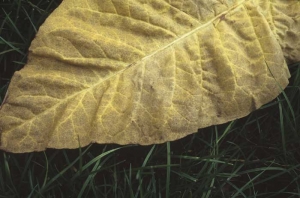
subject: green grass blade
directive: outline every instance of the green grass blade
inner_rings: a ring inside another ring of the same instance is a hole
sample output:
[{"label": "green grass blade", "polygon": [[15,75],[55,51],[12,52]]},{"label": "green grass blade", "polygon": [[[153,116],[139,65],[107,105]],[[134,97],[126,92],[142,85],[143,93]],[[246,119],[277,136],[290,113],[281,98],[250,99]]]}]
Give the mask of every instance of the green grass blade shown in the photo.
[{"label": "green grass blade", "polygon": [[166,179],[166,198],[169,198],[170,196],[170,182],[171,166],[171,153],[170,142],[168,142],[166,143],[167,149],[167,167],[166,172],[167,170]]}]

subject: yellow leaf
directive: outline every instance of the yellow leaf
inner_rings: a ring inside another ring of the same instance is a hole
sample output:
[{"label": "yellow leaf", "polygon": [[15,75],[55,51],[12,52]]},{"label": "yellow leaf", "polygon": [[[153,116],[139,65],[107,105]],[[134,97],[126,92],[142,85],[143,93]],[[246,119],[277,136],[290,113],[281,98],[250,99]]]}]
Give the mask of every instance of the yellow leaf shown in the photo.
[{"label": "yellow leaf", "polygon": [[[200,128],[223,123],[245,116],[262,105],[275,98],[288,83],[289,74],[284,56],[291,62],[299,58],[299,13],[295,10],[300,10],[299,1],[267,0],[196,0],[192,1],[172,0],[154,0],[150,1],[140,0],[64,0],[60,6],[54,11],[42,26],[31,45],[27,65],[13,76],[6,101],[2,105],[0,112],[1,139],[0,148],[12,152],[24,152],[39,151],[49,148],[75,148],[91,143],[146,144],[155,144],[178,139],[195,132]],[[292,42],[295,37],[297,41]]]}]

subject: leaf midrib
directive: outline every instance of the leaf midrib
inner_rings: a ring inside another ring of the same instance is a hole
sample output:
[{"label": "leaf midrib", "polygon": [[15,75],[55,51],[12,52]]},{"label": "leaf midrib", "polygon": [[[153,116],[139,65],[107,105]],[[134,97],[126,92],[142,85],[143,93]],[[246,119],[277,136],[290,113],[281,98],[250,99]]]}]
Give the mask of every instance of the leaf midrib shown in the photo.
[{"label": "leaf midrib", "polygon": [[243,6],[243,4],[248,0],[242,0],[242,1],[223,12],[219,14],[210,20],[185,34],[179,37],[172,42],[164,46],[139,60],[129,64],[128,66],[123,69],[120,70],[114,74],[107,77],[100,81],[100,82],[96,83],[88,88],[87,89],[83,89],[63,99],[59,99],[62,100],[51,107],[49,108],[48,108],[44,111],[25,121],[20,125],[8,131],[5,131],[8,133],[16,128],[21,127],[28,122],[32,122],[33,120],[38,118],[39,116],[44,114],[60,105],[65,101],[67,100],[67,101],[78,95],[86,92],[91,89],[93,89],[99,85],[99,84],[104,82],[112,78],[117,75],[121,74],[122,73],[126,70],[136,65],[139,65],[136,63],[142,62],[160,52],[168,48],[184,39],[189,36],[192,35],[201,29],[202,29],[210,25],[216,20],[222,16],[225,15],[230,12]]}]

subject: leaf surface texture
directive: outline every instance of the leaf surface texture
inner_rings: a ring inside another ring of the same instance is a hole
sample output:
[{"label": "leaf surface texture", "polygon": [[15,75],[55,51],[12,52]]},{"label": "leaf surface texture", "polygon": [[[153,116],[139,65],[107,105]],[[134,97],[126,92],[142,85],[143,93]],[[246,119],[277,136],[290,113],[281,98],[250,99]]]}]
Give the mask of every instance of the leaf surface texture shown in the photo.
[{"label": "leaf surface texture", "polygon": [[175,140],[195,132],[200,128],[223,123],[245,116],[276,97],[287,86],[290,75],[286,63],[300,61],[300,37],[300,1],[268,0],[110,0],[64,0],[40,28],[30,47],[27,65],[22,70],[15,73],[11,82],[6,101],[2,104],[0,112],[1,139],[0,148],[12,152],[23,152],[40,151],[49,148],[75,148],[91,143],[152,144]]}]

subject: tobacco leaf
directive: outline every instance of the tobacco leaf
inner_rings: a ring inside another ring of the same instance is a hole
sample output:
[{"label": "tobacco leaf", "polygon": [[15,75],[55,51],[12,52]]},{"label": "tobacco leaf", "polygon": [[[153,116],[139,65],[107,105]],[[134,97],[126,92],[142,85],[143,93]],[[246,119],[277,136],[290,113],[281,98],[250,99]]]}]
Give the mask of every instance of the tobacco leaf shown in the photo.
[{"label": "tobacco leaf", "polygon": [[143,0],[64,0],[60,6],[51,14],[40,28],[30,47],[27,66],[15,73],[8,90],[7,97],[0,110],[0,148],[7,151],[20,153],[24,152],[41,151],[47,148],[75,148],[92,143],[138,144],[145,145],[175,140],[195,132],[200,128],[223,123],[245,116],[276,97],[288,85],[289,72],[285,61],[293,62],[299,60],[299,19],[300,1],[266,0],[195,0],[191,1]]}]

